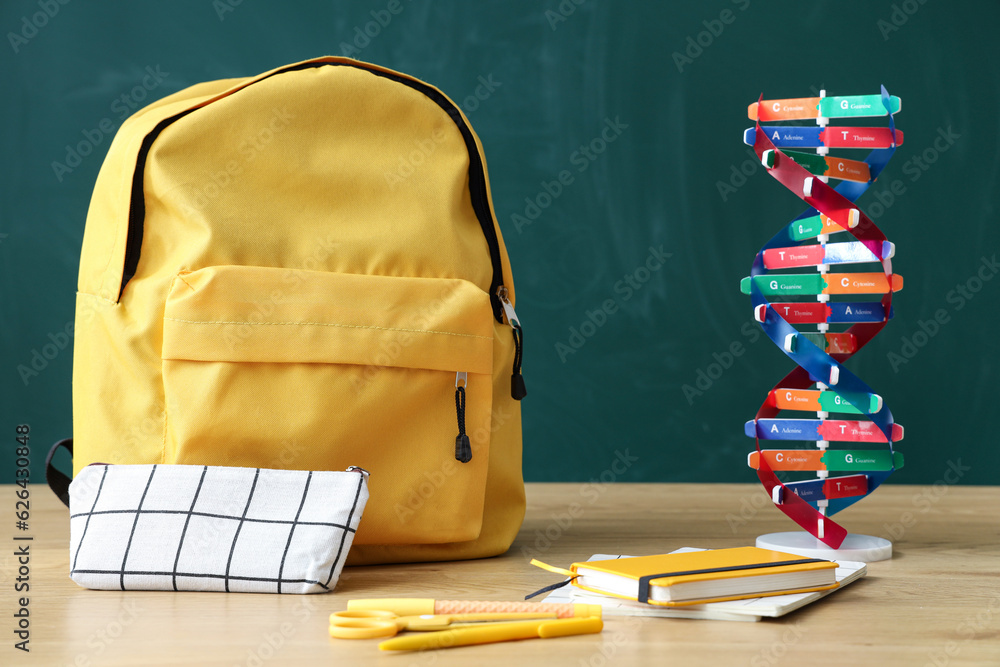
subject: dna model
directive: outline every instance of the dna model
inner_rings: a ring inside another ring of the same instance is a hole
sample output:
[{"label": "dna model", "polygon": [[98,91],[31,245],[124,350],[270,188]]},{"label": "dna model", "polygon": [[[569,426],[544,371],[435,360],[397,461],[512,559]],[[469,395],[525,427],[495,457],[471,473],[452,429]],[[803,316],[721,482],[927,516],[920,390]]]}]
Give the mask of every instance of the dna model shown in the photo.
[{"label": "dna model", "polygon": [[[842,365],[879,333],[892,316],[892,293],[902,288],[902,277],[891,272],[894,245],[854,203],[874,182],[904,139],[892,118],[901,108],[900,99],[890,96],[883,85],[880,95],[828,97],[823,90],[818,97],[764,101],[763,96],[747,110],[756,126],[745,131],[744,141],[751,146],[768,173],[810,207],[776,234],[755,257],[750,276],[742,280],[741,289],[752,297],[754,316],[768,336],[797,366],[772,388],[754,419],[746,423],[746,435],[755,438],[757,450],[750,453],[747,461],[778,508],[826,547],[838,550],[849,533],[830,517],[873,492],[904,460],[891,444],[904,437],[882,397]],[[833,126],[829,120],[887,116],[888,127]],[[863,161],[829,156],[831,149],[871,149]],[[835,267],[877,263],[882,266],[875,272],[832,272]],[[785,441],[806,441],[805,448],[761,449],[761,441],[787,448]],[[814,120],[815,126],[760,124],[764,122]],[[809,418],[786,418],[785,411],[812,413]],[[836,233],[855,240],[827,242]],[[800,479],[783,483],[777,475]],[[827,183],[830,178],[841,181],[835,188]],[[870,295],[868,300],[857,300],[857,295]],[[815,149],[814,153],[787,149]]]}]

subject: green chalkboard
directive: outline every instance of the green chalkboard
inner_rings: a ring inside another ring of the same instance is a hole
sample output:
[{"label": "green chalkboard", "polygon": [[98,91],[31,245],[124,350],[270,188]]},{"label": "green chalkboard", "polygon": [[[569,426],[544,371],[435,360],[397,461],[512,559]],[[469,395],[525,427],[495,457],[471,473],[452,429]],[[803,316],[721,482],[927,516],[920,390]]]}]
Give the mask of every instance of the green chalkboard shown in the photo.
[{"label": "green chalkboard", "polygon": [[199,81],[252,74],[321,54],[346,54],[415,75],[440,87],[463,106],[486,148],[495,206],[512,260],[525,336],[524,471],[528,480],[749,482],[756,479],[745,463],[752,444],[742,429],[772,386],[792,365],[761,333],[738,286],[758,249],[804,205],[760,169],[742,141],[747,105],[762,93],[769,98],[877,93],[883,83],[904,102],[897,121],[907,140],[861,204],[897,246],[894,268],[907,282],[894,301],[895,320],[848,365],[882,395],[908,436],[899,446],[908,463],[891,482],[931,484],[958,468],[960,483],[989,484],[1000,463],[990,402],[997,385],[998,193],[1000,78],[995,52],[1000,6],[991,1],[950,3],[909,0],[861,3],[727,0],[682,3],[563,0],[485,2],[192,0],[111,2],[11,0],[0,6],[3,165],[0,181],[2,277],[0,471],[13,480],[15,425],[30,423],[34,479],[40,482],[44,448],[71,431],[72,322],[78,257],[90,192],[113,133],[132,110]]}]

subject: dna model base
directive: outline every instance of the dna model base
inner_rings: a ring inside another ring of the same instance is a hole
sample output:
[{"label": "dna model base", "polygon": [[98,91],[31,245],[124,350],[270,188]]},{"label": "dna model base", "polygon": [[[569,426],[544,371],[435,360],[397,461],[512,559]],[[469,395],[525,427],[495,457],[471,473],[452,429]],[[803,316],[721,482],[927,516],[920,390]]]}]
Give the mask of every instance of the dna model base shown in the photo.
[{"label": "dna model base", "polygon": [[872,536],[849,533],[839,548],[832,549],[815,537],[804,531],[765,534],[758,537],[756,541],[756,547],[794,554],[809,558],[821,558],[826,560],[872,562],[887,560],[892,557],[892,543],[885,539]]}]

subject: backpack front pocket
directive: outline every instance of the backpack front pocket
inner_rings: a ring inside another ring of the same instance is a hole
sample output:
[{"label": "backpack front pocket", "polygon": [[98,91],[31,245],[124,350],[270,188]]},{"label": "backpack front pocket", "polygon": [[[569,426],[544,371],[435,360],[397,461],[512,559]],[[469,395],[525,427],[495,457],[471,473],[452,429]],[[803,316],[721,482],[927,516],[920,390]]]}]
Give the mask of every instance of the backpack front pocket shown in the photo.
[{"label": "backpack front pocket", "polygon": [[338,471],[356,465],[371,472],[369,502],[355,544],[424,544],[473,540],[479,536],[489,456],[492,395],[493,315],[489,294],[470,282],[457,279],[374,276],[249,266],[216,266],[178,274],[171,286],[165,308],[162,349],[164,388],[164,462],[172,463]]}]

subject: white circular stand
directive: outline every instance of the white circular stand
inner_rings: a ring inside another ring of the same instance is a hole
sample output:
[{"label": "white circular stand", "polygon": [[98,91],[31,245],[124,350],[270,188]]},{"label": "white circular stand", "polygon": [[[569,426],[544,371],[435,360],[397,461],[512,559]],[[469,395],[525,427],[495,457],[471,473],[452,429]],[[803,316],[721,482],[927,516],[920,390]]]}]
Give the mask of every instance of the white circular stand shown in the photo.
[{"label": "white circular stand", "polygon": [[886,560],[892,558],[892,543],[882,538],[866,535],[848,534],[840,548],[834,550],[807,532],[782,532],[759,536],[756,541],[756,547],[790,553],[810,558],[821,558],[829,560],[841,560],[871,562]]}]

